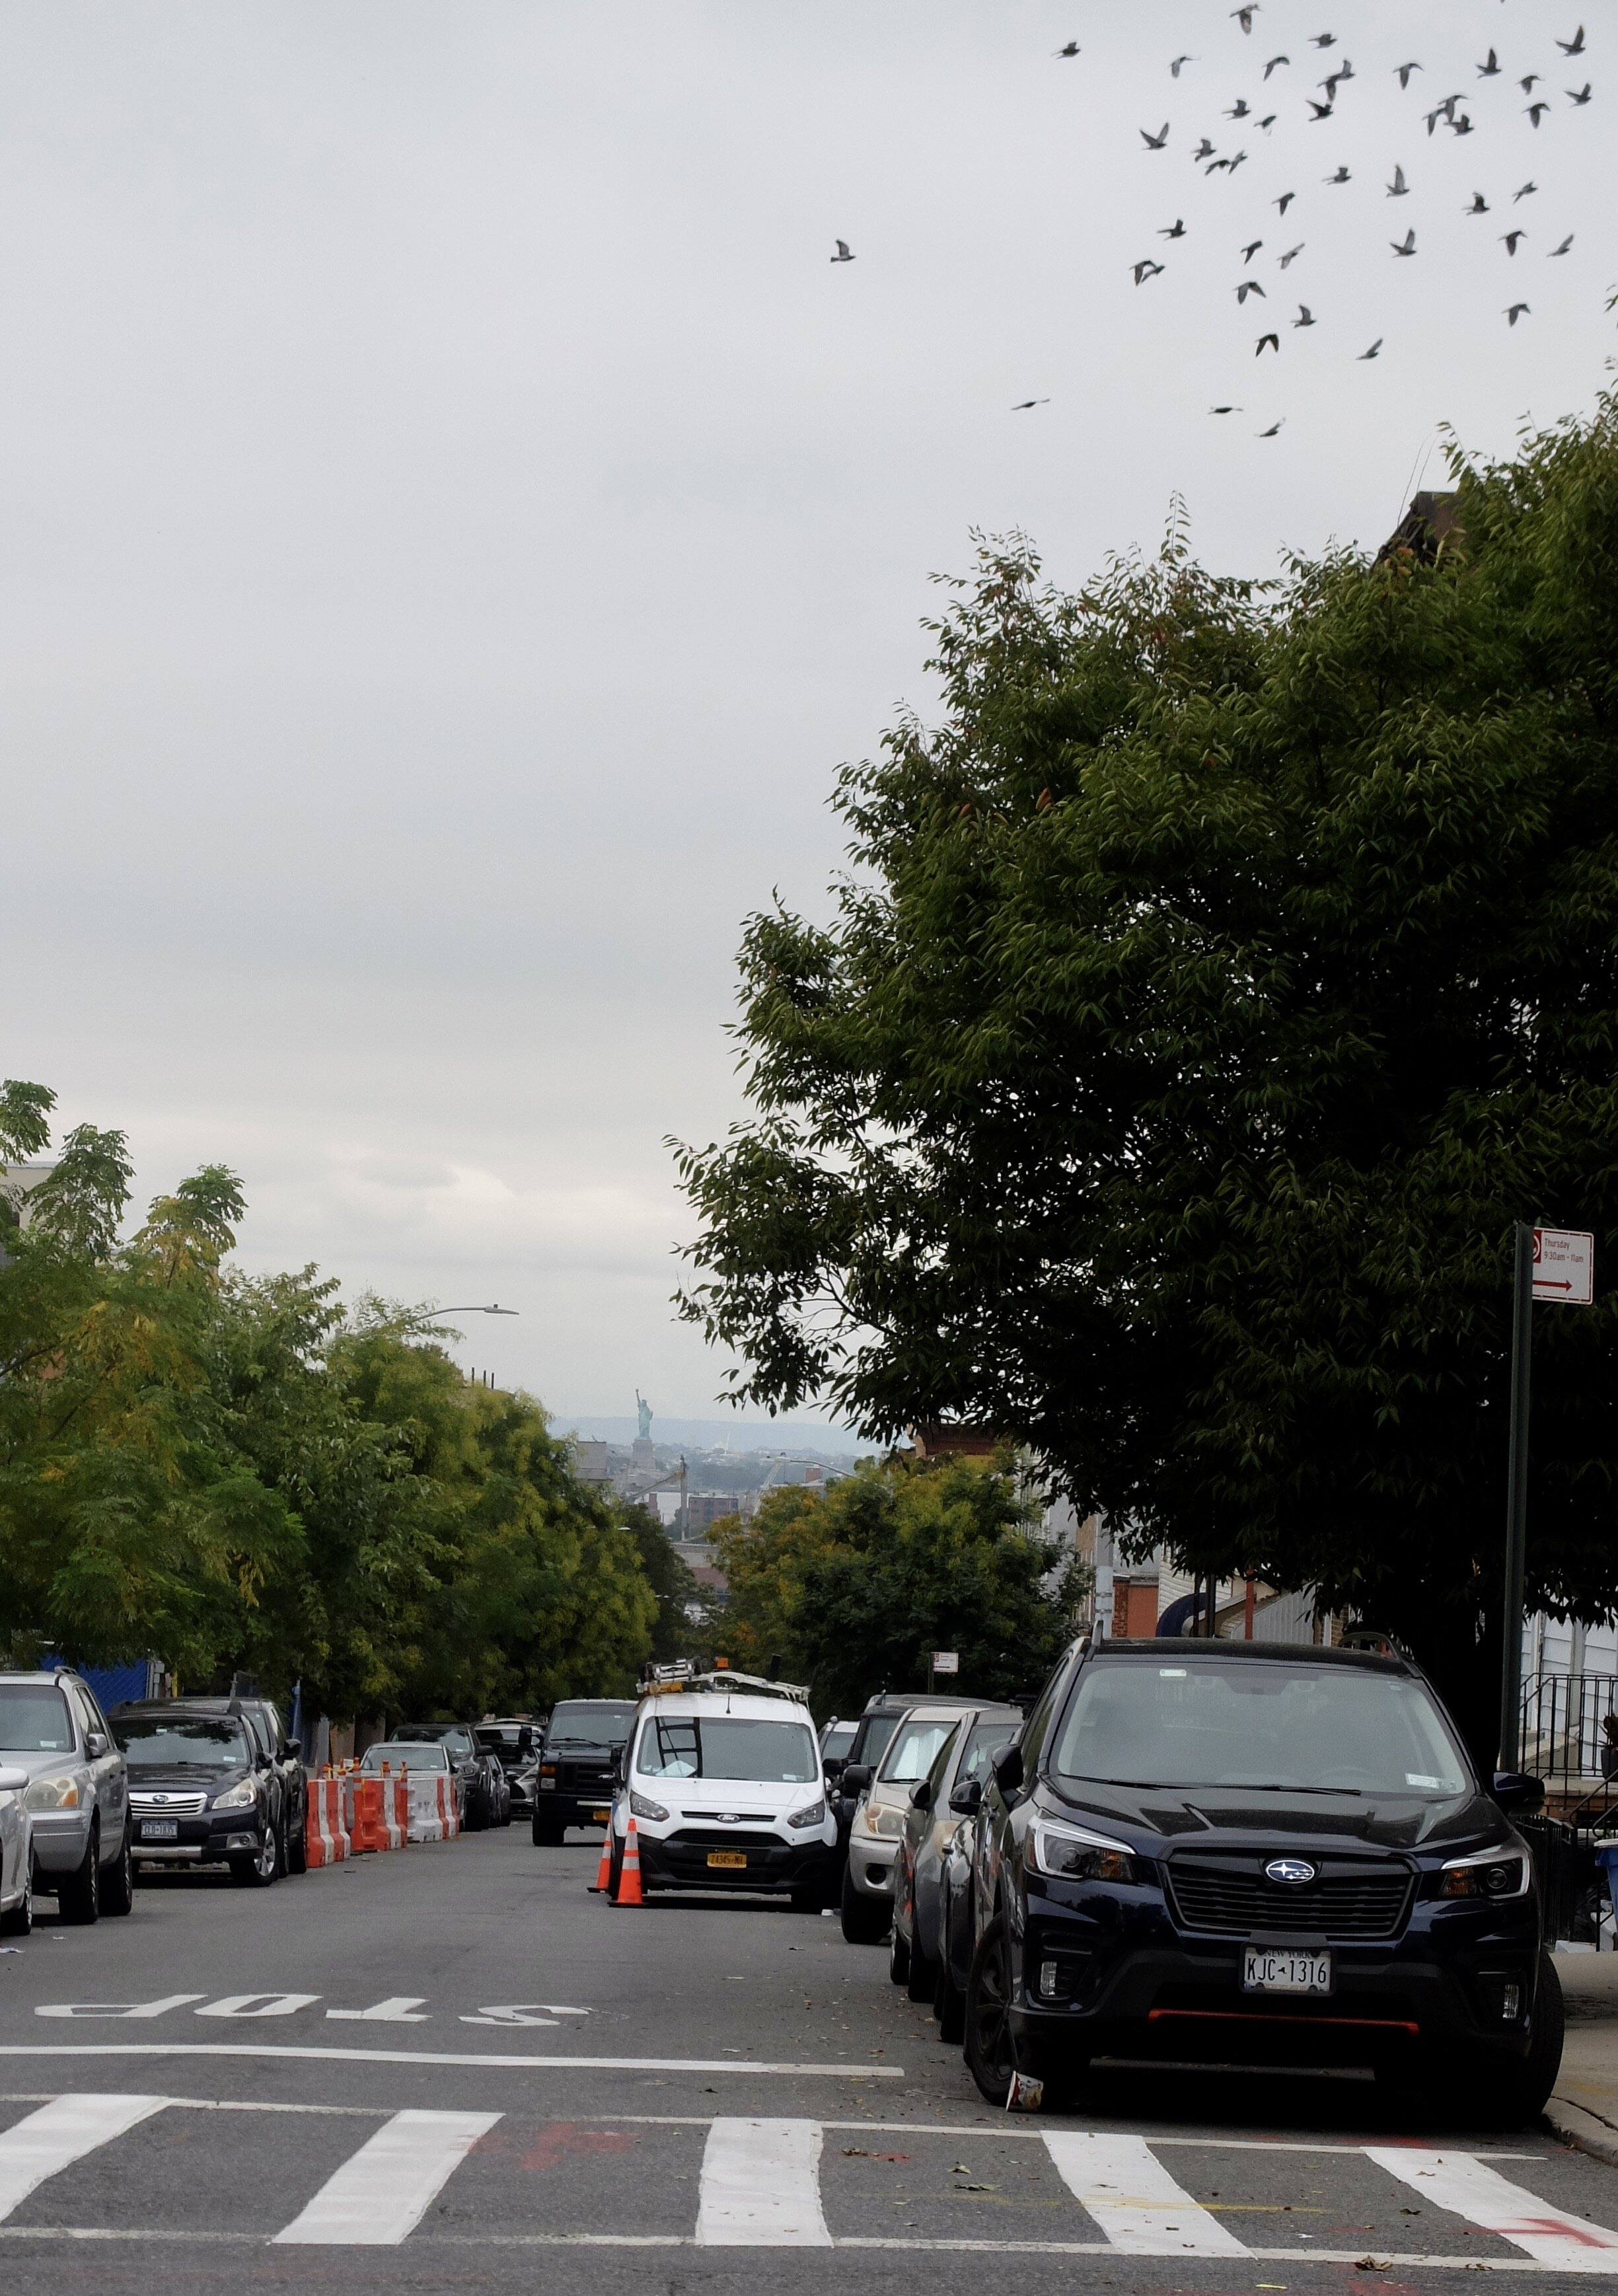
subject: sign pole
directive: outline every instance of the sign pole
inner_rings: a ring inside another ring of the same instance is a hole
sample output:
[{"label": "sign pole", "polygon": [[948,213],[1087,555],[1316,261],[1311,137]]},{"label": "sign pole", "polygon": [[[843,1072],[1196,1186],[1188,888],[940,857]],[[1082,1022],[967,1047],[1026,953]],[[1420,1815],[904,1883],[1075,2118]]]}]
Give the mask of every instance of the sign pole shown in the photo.
[{"label": "sign pole", "polygon": [[1501,1699],[1499,1763],[1502,1771],[1515,1772],[1520,1759],[1522,1644],[1524,1595],[1532,1332],[1536,1231],[1520,1221],[1516,1225],[1512,1318],[1512,1366],[1508,1458],[1508,1489],[1502,1623]]}]

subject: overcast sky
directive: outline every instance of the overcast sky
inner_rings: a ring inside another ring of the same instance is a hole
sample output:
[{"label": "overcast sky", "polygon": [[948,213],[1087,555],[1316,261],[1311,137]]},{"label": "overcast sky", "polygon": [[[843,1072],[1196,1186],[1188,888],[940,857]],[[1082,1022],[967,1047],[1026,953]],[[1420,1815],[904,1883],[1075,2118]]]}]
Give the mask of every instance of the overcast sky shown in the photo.
[{"label": "overcast sky", "polygon": [[[1615,341],[1611,0],[1264,0],[1244,37],[1222,0],[821,0],[812,6],[538,0],[174,0],[121,6],[0,2],[0,720],[6,893],[4,1072],[54,1084],[65,1117],[127,1128],[144,1197],[207,1159],[239,1168],[252,1203],[242,1253],[257,1268],[317,1261],[351,1287],[448,1304],[498,1297],[521,1318],[469,1324],[462,1358],[530,1386],[560,1415],[630,1412],[637,1382],[662,1414],[710,1416],[722,1368],[669,1313],[684,1217],[663,1136],[715,1137],[739,1106],[726,1025],[742,919],[773,892],[820,911],[840,848],[825,795],[906,701],[924,709],[928,576],[968,564],[971,529],[1029,531],[1057,580],[1079,584],[1112,549],[1154,545],[1178,490],[1208,561],[1266,575],[1286,549],[1384,538],[1417,473],[1441,484],[1441,422],[1482,453],[1508,452],[1519,424],[1589,408]],[[1355,70],[1318,123],[1305,96],[1346,55]],[[1241,166],[1209,176],[1190,156],[1203,135]],[[1421,115],[1457,90],[1470,135]],[[1551,107],[1536,129],[1518,79],[1534,70]]]}]

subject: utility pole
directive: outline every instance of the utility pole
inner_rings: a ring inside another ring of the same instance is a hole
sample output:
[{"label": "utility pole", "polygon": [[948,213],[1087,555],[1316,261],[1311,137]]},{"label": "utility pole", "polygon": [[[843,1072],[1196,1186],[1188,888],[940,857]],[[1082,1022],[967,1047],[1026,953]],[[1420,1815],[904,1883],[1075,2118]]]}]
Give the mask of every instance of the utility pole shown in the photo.
[{"label": "utility pole", "polygon": [[1505,1772],[1516,1772],[1520,1759],[1521,1654],[1524,1594],[1532,1304],[1535,1230],[1519,1221],[1515,1229],[1507,1507],[1503,1598],[1501,1694],[1499,1767]]}]

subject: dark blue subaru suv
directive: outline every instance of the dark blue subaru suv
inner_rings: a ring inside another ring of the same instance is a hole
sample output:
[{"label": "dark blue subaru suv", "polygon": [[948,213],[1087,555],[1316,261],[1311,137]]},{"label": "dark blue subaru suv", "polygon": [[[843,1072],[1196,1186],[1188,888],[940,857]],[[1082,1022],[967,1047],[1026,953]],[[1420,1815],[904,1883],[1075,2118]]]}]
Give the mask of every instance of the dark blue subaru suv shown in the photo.
[{"label": "dark blue subaru suv", "polygon": [[969,1880],[974,1946],[965,1989],[965,2054],[983,2095],[1001,2104],[1018,2072],[1062,2088],[1097,2056],[1375,2067],[1378,2078],[1425,2089],[1438,2080],[1489,2120],[1516,2122],[1540,2111],[1560,2065],[1561,1989],[1544,1945],[1532,1853],[1507,1815],[1540,1799],[1537,1781],[1499,1775],[1485,1786],[1431,1685],[1409,1660],[1349,1650],[1167,1639],[1074,1645],[1055,1671],[1014,1744],[998,1755],[976,1819]]}]

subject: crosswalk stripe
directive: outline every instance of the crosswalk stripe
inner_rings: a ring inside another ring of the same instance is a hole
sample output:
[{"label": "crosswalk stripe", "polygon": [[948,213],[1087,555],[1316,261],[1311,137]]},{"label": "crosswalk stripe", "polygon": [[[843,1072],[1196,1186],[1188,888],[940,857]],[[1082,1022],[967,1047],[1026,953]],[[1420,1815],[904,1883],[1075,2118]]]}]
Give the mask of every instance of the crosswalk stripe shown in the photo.
[{"label": "crosswalk stripe", "polygon": [[1366,2156],[1437,2205],[1509,2242],[1540,2262],[1569,2270],[1612,2274],[1618,2269],[1618,2234],[1557,2209],[1506,2178],[1470,2153],[1416,2148],[1368,2146]]},{"label": "crosswalk stripe", "polygon": [[168,2101],[165,2096],[91,2094],[57,2097],[0,2135],[0,2219],[9,2215],[39,2184],[162,2109]]},{"label": "crosswalk stripe", "polygon": [[500,2113],[407,2110],[397,2112],[329,2178],[297,2217],[274,2237],[278,2244],[398,2244],[405,2240],[474,2144],[503,2117]]},{"label": "crosswalk stripe", "polygon": [[832,2246],[822,2208],[818,2184],[823,2129],[817,2122],[801,2120],[716,2119],[710,2126],[702,2169],[696,2242],[702,2245]]},{"label": "crosswalk stripe", "polygon": [[1140,2136],[1104,2132],[1048,2131],[1043,2136],[1047,2151],[1067,2186],[1118,2251],[1140,2255],[1247,2256],[1251,2251],[1177,2184]]}]

